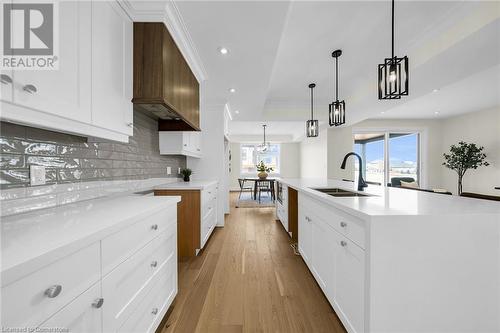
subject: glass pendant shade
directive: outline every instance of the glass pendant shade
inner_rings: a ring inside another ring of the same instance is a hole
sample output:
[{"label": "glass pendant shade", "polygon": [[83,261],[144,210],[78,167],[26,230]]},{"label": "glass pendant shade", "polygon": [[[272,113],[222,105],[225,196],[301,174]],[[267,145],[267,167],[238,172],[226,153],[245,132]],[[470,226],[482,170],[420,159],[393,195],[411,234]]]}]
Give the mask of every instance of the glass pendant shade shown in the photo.
[{"label": "glass pendant shade", "polygon": [[378,97],[380,100],[387,99],[399,99],[403,96],[407,96],[409,91],[409,61],[407,56],[402,57],[400,58],[394,55],[394,0],[392,0],[392,58],[384,58],[384,63],[378,65]]},{"label": "glass pendant shade", "polygon": [[306,136],[309,137],[318,137],[319,133],[319,121],[317,120],[308,120],[306,123]]},{"label": "glass pendant shade", "polygon": [[319,134],[319,122],[318,120],[314,120],[313,107],[313,89],[314,89],[316,85],[314,83],[310,83],[308,87],[310,88],[311,96],[311,119],[306,121],[306,136],[309,137],[317,137]]},{"label": "glass pendant shade", "polygon": [[341,101],[337,100],[336,101],[329,104],[329,125],[332,126],[339,126],[343,124],[345,124],[345,101]]}]

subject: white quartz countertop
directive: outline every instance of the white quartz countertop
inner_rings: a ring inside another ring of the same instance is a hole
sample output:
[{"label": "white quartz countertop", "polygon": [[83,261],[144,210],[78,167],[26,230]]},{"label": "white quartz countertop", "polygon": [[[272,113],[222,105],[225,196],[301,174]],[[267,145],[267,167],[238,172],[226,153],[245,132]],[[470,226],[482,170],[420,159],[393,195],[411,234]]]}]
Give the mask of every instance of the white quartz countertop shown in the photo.
[{"label": "white quartz countertop", "polygon": [[181,181],[183,182],[176,182],[158,185],[153,188],[156,190],[202,190],[206,188],[216,184],[218,182],[215,180],[193,180],[188,182]]},{"label": "white quartz countertop", "polygon": [[500,202],[476,199],[398,188],[370,185],[361,193],[373,195],[365,197],[334,197],[314,190],[314,188],[339,188],[351,191],[357,192],[357,183],[328,179],[285,179],[279,181],[301,192],[316,198],[321,201],[360,217],[392,215],[444,215],[467,214],[498,214],[500,224]]},{"label": "white quartz countertop", "polygon": [[78,202],[53,208],[43,209],[31,212],[3,217],[1,223],[1,263],[2,285],[6,285],[24,275],[95,242],[127,225],[156,212],[170,205],[175,209],[176,203],[180,201],[180,196],[165,196],[157,197],[126,194]]}]

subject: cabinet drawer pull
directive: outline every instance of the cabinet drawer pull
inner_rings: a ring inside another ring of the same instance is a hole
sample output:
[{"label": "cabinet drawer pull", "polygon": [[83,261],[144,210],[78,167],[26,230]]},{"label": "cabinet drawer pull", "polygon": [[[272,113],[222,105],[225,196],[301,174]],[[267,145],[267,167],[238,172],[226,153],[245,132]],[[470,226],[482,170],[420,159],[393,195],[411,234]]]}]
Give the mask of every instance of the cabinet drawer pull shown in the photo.
[{"label": "cabinet drawer pull", "polygon": [[151,313],[154,315],[156,315],[158,312],[158,308],[153,308]]},{"label": "cabinet drawer pull", "polygon": [[347,228],[347,223],[346,222],[342,222],[341,221],[340,226],[345,228],[346,226]]},{"label": "cabinet drawer pull", "polygon": [[340,243],[342,247],[346,247],[347,246],[347,242],[342,240]]},{"label": "cabinet drawer pull", "polygon": [[97,298],[97,300],[96,298],[92,304],[92,308],[93,307],[98,309],[102,307],[104,300],[103,298]]},{"label": "cabinet drawer pull", "polygon": [[156,266],[157,268],[157,261],[153,261],[151,264],[151,267],[155,268]]},{"label": "cabinet drawer pull", "polygon": [[62,286],[60,285],[54,285],[45,290],[44,294],[49,298],[54,298],[58,296],[61,292],[62,290]]},{"label": "cabinet drawer pull", "polygon": [[27,92],[28,93],[32,94],[37,92],[37,88],[34,85],[28,84],[23,87],[23,91]]},{"label": "cabinet drawer pull", "polygon": [[153,230],[157,230],[158,229],[158,225],[156,224],[155,224],[151,226],[152,231]]},{"label": "cabinet drawer pull", "polygon": [[3,74],[1,74],[0,77],[0,82],[3,84],[10,84],[12,83],[12,79],[9,75]]}]

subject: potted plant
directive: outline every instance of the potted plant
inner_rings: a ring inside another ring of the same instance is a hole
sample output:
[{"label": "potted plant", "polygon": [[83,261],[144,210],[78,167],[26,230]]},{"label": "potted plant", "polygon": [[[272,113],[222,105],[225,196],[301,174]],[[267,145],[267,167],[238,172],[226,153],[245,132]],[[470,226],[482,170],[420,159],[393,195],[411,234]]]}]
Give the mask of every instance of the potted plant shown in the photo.
[{"label": "potted plant", "polygon": [[186,182],[189,182],[190,180],[190,175],[192,174],[192,170],[188,168],[183,168],[183,170],[182,168],[180,172],[183,176],[183,180]]},{"label": "potted plant", "polygon": [[261,179],[265,179],[268,177],[268,173],[274,170],[272,167],[267,167],[262,160],[260,163],[256,165],[256,166],[258,173],[258,177]]},{"label": "potted plant", "polygon": [[461,141],[456,145],[451,145],[449,154],[443,153],[445,161],[443,165],[455,171],[458,175],[458,195],[462,195],[462,186],[463,178],[467,170],[472,169],[476,169],[480,166],[487,166],[490,164],[485,160],[487,155],[482,152],[484,147],[479,147],[473,143],[468,143]]}]

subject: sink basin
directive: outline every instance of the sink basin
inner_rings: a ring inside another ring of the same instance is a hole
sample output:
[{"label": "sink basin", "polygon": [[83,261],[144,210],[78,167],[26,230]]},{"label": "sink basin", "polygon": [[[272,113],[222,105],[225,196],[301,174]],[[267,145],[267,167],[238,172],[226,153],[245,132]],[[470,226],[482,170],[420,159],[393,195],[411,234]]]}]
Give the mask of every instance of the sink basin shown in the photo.
[{"label": "sink basin", "polygon": [[373,195],[367,194],[363,194],[342,189],[338,188],[314,188],[312,189],[335,197],[368,197]]}]

